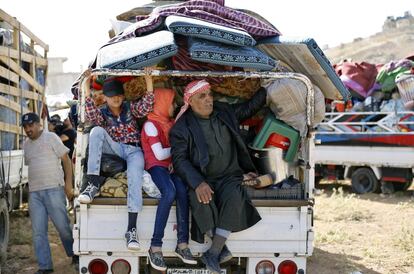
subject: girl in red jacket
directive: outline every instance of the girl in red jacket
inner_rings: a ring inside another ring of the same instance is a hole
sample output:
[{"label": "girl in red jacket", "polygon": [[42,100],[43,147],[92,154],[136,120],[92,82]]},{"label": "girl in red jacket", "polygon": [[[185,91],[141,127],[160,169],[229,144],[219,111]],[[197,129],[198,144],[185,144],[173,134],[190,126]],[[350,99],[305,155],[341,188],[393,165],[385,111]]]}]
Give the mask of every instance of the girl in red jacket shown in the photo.
[{"label": "girl in red jacket", "polygon": [[141,136],[141,144],[144,152],[145,164],[145,168],[151,175],[152,179],[157,186],[161,193],[156,215],[154,230],[150,248],[148,252],[152,267],[160,271],[165,271],[167,268],[162,253],[162,240],[164,236],[164,232],[172,204],[176,200],[177,234],[177,246],[175,250],[176,255],[185,263],[190,264],[198,264],[188,247],[189,235],[189,209],[187,187],[178,176],[171,172],[171,159],[169,138],[168,137],[169,131],[173,124],[174,102],[175,91],[168,89],[163,89],[159,88],[154,90],[155,100],[153,111],[147,115],[148,119],[144,124]]}]

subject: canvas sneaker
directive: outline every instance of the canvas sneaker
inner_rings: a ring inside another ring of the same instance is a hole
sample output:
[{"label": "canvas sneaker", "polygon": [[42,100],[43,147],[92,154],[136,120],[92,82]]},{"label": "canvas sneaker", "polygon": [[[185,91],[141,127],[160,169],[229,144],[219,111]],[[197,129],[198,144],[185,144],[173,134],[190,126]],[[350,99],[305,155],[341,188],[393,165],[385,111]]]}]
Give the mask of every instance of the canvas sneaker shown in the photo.
[{"label": "canvas sneaker", "polygon": [[95,196],[96,197],[99,193],[99,189],[93,185],[91,184],[89,184],[86,188],[78,197],[79,202],[83,204],[88,204],[92,202]]},{"label": "canvas sneaker", "polygon": [[183,249],[179,249],[178,246],[177,246],[175,250],[175,254],[186,264],[195,265],[197,264],[197,261],[193,256],[190,249],[188,247]]},{"label": "canvas sneaker", "polygon": [[219,259],[219,263],[221,264],[227,262],[233,258],[232,254],[226,245],[224,245],[222,251],[220,252]]},{"label": "canvas sneaker", "polygon": [[140,245],[138,239],[137,233],[135,228],[129,230],[125,233],[125,237],[128,250],[137,251],[141,250],[140,249]]},{"label": "canvas sneaker", "polygon": [[208,251],[204,253],[203,254],[201,257],[202,262],[204,263],[208,271],[209,270],[211,273],[212,274],[219,274],[221,273],[221,269],[219,263],[219,255],[217,255],[213,254]]},{"label": "canvas sneaker", "polygon": [[151,266],[155,269],[159,271],[166,271],[167,269],[167,268],[163,255],[161,251],[157,252],[152,252],[151,247],[148,251],[149,258]]}]

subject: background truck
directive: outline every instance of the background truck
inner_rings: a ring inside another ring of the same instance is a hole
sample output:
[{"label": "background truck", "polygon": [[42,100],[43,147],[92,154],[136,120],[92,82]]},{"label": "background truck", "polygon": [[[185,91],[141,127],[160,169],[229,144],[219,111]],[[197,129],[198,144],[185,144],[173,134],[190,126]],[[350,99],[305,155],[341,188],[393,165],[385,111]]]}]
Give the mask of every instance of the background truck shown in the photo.
[{"label": "background truck", "polygon": [[0,151],[0,256],[1,262],[5,262],[9,235],[9,211],[18,208],[27,195],[27,167],[24,166],[22,144],[24,133],[20,125],[21,115],[27,112],[35,112],[40,115],[43,108],[45,84],[47,67],[47,59],[48,45],[35,36],[30,30],[17,20],[0,9],[0,142],[1,146]]},{"label": "background truck", "polygon": [[316,134],[315,159],[315,169],[316,183],[323,178],[334,180],[351,179],[352,188],[354,192],[361,194],[369,192],[379,192],[381,189],[386,192],[407,190],[412,184],[414,164],[414,112],[408,111],[406,112],[337,112],[327,113],[326,118],[319,126]]}]

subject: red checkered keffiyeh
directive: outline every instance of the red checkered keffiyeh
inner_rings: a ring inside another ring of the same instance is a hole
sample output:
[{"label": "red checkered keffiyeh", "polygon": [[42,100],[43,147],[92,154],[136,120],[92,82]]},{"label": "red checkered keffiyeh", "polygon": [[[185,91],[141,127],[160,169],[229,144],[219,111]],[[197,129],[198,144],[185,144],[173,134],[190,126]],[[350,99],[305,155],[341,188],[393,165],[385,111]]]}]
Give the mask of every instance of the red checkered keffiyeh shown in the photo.
[{"label": "red checkered keffiyeh", "polygon": [[184,91],[184,104],[182,107],[175,120],[176,121],[182,116],[189,107],[189,100],[192,96],[204,91],[211,89],[210,88],[210,84],[205,80],[197,80],[189,83],[186,87]]}]

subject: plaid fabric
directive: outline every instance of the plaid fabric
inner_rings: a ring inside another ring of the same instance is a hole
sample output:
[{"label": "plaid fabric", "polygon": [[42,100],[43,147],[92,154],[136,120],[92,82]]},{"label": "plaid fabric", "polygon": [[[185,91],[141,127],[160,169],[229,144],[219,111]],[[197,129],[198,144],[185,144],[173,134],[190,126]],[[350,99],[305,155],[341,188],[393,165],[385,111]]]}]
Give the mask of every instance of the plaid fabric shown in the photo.
[{"label": "plaid fabric", "polygon": [[260,38],[273,36],[282,34],[277,29],[258,19],[243,12],[224,6],[222,0],[216,1],[193,0],[182,3],[165,7],[156,8],[149,16],[138,16],[135,24],[135,28],[129,32],[125,32],[113,38],[109,43],[109,44],[128,39],[135,36],[141,36],[153,31],[163,24],[164,18],[170,15],[179,15],[203,20],[209,22],[237,29],[245,30],[251,35],[256,38]]},{"label": "plaid fabric", "polygon": [[119,117],[113,116],[108,107],[97,108],[92,98],[89,97],[85,99],[85,105],[86,119],[93,124],[105,128],[105,129],[114,141],[122,143],[140,143],[140,132],[135,119],[144,117],[153,110],[154,98],[154,94],[145,94],[140,100],[129,102],[125,101],[122,106],[122,111]]}]

